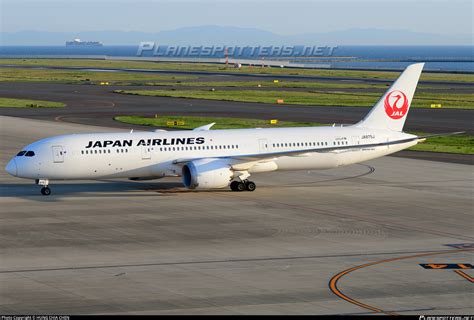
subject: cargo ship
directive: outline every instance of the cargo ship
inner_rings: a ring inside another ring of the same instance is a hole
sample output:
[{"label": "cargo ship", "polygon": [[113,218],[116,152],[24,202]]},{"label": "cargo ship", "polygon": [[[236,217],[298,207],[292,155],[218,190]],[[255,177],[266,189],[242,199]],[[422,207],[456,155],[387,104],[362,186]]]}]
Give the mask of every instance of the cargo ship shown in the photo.
[{"label": "cargo ship", "polygon": [[68,41],[66,42],[66,46],[84,46],[91,47],[89,46],[95,47],[99,47],[103,46],[102,42],[96,41],[82,41],[78,38],[77,38],[72,41]]}]

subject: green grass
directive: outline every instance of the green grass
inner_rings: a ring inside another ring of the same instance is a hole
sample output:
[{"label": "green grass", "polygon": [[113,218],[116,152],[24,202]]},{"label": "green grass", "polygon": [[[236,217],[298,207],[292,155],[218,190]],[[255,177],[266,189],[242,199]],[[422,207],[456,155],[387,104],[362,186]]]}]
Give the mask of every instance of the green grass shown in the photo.
[{"label": "green grass", "polygon": [[[291,127],[320,126],[325,124],[310,122],[297,122],[281,121],[275,125],[270,124],[269,120],[248,119],[240,118],[205,117],[183,116],[160,116],[156,118],[151,118],[136,116],[118,116],[113,119],[122,122],[132,124],[144,125],[158,127],[167,127],[167,121],[184,121],[184,125],[177,127],[181,129],[191,129],[211,123],[216,122],[212,129],[231,129],[252,128],[261,127],[259,128],[278,127]],[[439,137],[428,138],[425,142],[410,148],[408,150],[467,154],[474,154],[474,135],[462,134],[464,135],[458,135]],[[428,134],[420,132],[411,132],[414,134],[422,136]]]},{"label": "green grass", "polygon": [[[124,85],[168,87],[213,88],[261,88],[265,89],[280,88],[335,89],[335,90],[356,89],[379,89],[382,91],[389,86],[385,84],[376,84],[333,81],[316,81],[280,80],[279,83],[274,83],[273,80],[251,81],[205,81],[197,80],[198,76],[154,74],[148,74],[125,72],[110,72],[71,70],[66,70],[15,68],[4,67],[0,69],[0,82],[45,82],[75,84],[99,84],[102,82],[107,82],[111,85]],[[437,87],[423,85],[419,85],[417,89],[432,89]],[[451,87],[447,85],[436,88],[446,91]]]},{"label": "green grass", "polygon": [[199,77],[194,76],[132,73],[128,72],[98,72],[88,71],[36,69],[20,68],[10,68],[6,67],[0,69],[0,81],[17,82],[45,82],[68,83],[86,83],[99,84],[104,81],[108,82],[115,85],[139,85],[162,86],[216,87],[253,87],[257,88],[259,84],[264,88],[322,88],[358,89],[377,88],[385,88],[385,85],[377,84],[340,83],[328,82],[314,82],[284,81],[276,84],[271,81],[224,81],[220,82],[198,81],[188,81],[197,79]]},{"label": "green grass", "polygon": [[[386,84],[364,83],[344,82],[339,80],[329,81],[310,81],[312,82],[284,79],[275,84],[273,80],[251,81],[228,81],[224,80],[220,81],[203,81],[199,80],[195,81],[179,81],[155,82],[151,85],[159,87],[192,87],[224,88],[261,88],[265,89],[272,88],[297,88],[320,89],[338,89],[342,90],[349,89],[380,89],[383,94],[383,89],[387,89],[390,85]],[[417,85],[417,91],[428,89],[443,90],[443,91],[451,89],[452,86],[448,84],[443,86],[423,85]]]},{"label": "green grass", "polygon": [[48,101],[36,100],[17,99],[7,98],[0,98],[0,107],[23,108],[51,108],[64,107],[65,105],[64,103]]},{"label": "green grass", "polygon": [[156,74],[147,74],[123,72],[101,72],[85,71],[63,70],[33,69],[21,68],[0,68],[0,81],[17,82],[44,82],[67,83],[101,84],[99,82],[109,82],[109,84],[122,85],[152,85],[156,82],[183,80],[190,80],[198,77],[192,76],[179,76]]},{"label": "green grass", "polygon": [[156,118],[151,118],[136,116],[118,116],[113,119],[122,122],[132,124],[144,125],[158,127],[168,127],[167,122],[170,121],[184,121],[184,125],[171,127],[183,129],[193,129],[200,126],[206,125],[213,122],[217,122],[211,129],[232,129],[255,128],[285,127],[306,126],[320,126],[323,124],[311,122],[299,122],[279,121],[278,124],[270,124],[270,120],[248,119],[243,118],[207,117],[181,116],[160,116]]},{"label": "green grass", "polygon": [[333,88],[336,89],[382,89],[388,86],[381,84],[367,84],[347,82],[343,83],[329,82],[315,82],[293,81],[289,81],[287,80],[276,83],[266,80],[268,81],[189,81],[183,81],[154,83],[155,86],[160,86],[197,87],[234,88],[234,87],[238,88],[242,87],[247,88],[297,88],[324,89]]},{"label": "green grass", "polygon": [[[116,90],[117,93],[151,96],[157,96],[200,99],[231,101],[266,103],[276,103],[277,99],[283,99],[285,104],[307,105],[328,106],[346,106],[369,107],[373,105],[380,97],[380,93],[355,93],[336,91],[310,91],[306,92],[259,90],[218,90],[214,91],[206,90],[181,90],[170,89],[166,90]],[[468,94],[430,93],[422,92],[416,94],[412,104],[413,108],[430,108],[431,103],[438,103],[442,104],[443,108],[451,108],[474,109],[474,96]]]},{"label": "green grass", "polygon": [[[243,73],[282,75],[301,75],[312,76],[337,77],[387,79],[395,79],[401,72],[370,71],[348,70],[309,69],[254,67],[243,66],[241,69],[230,67],[226,68],[224,64],[196,63],[160,62],[140,61],[110,60],[74,59],[0,59],[0,65],[52,66],[70,66],[81,67],[104,68],[124,68],[147,69],[186,71],[203,71],[220,72]],[[420,80],[474,82],[474,74],[428,73],[423,73]]]},{"label": "green grass", "polygon": [[[437,137],[428,138],[425,142],[421,143],[409,148],[409,150],[421,151],[440,152],[451,153],[470,154],[474,154],[474,135],[463,134],[461,135],[457,135]],[[421,135],[427,135],[427,133],[416,132],[412,134]]]}]

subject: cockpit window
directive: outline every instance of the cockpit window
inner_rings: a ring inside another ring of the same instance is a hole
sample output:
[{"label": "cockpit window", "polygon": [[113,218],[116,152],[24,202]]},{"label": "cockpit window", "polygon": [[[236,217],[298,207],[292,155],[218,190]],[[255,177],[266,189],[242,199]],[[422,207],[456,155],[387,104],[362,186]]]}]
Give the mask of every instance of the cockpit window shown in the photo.
[{"label": "cockpit window", "polygon": [[36,154],[32,151],[27,151],[25,155],[25,156],[30,157],[32,157]]},{"label": "cockpit window", "polygon": [[21,156],[26,155],[24,154],[28,151],[20,151],[17,155],[17,156]]}]

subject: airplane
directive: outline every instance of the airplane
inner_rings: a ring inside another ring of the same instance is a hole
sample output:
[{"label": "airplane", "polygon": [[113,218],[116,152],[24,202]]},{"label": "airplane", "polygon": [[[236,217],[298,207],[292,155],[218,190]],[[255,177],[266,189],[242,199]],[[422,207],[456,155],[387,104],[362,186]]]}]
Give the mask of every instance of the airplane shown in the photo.
[{"label": "airplane", "polygon": [[131,180],[148,180],[166,177],[181,177],[184,187],[192,190],[229,188],[233,191],[254,191],[257,185],[248,179],[252,174],[285,170],[301,170],[326,169],[353,164],[388,155],[413,146],[431,136],[416,136],[402,131],[424,63],[409,65],[393,84],[360,122],[349,126],[339,126],[210,130],[214,123],[199,127],[194,130],[135,132],[73,134],[52,137],[40,140],[25,147],[9,161],[5,169],[12,176],[28,179],[34,179],[36,184],[42,186],[41,195],[51,195],[50,180],[62,180],[127,178]]}]

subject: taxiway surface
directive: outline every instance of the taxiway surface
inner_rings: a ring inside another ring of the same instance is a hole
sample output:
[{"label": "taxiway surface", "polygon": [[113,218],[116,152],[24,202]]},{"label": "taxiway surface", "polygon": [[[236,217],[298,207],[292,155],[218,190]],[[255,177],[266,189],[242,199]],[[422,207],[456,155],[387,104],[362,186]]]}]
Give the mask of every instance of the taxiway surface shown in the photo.
[{"label": "taxiway surface", "polygon": [[[222,117],[269,119],[275,119],[293,121],[309,121],[323,123],[353,124],[358,122],[369,112],[370,108],[358,107],[335,107],[269,104],[225,101],[127,95],[112,92],[118,89],[130,90],[135,89],[154,89],[158,87],[136,86],[108,86],[44,83],[29,83],[5,82],[0,84],[0,96],[13,98],[45,100],[56,101],[66,103],[67,107],[63,108],[0,108],[0,115],[52,120],[60,118],[64,121],[76,123],[118,127],[131,127],[112,120],[115,115],[129,115],[152,116],[156,114],[163,115],[176,115]],[[461,131],[473,133],[474,110],[465,109],[419,109],[413,108],[410,112],[404,129],[408,131],[417,131],[433,133],[441,133]]]},{"label": "taxiway surface", "polygon": [[426,270],[419,263],[473,263],[473,249],[466,244],[462,250],[447,245],[474,242],[472,166],[467,165],[389,157],[334,170],[288,172],[254,175],[257,191],[237,193],[228,191],[190,192],[183,189],[178,178],[135,183],[128,180],[53,182],[51,197],[40,196],[38,187],[31,182],[8,176],[3,169],[7,160],[25,145],[43,137],[65,133],[110,131],[112,129],[57,122],[5,117],[0,117],[1,158],[0,163],[0,314],[158,313],[177,314],[361,314],[370,313],[425,314],[474,314],[473,269],[460,270],[466,277],[451,270]]}]

